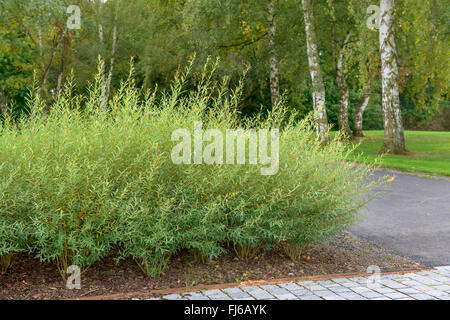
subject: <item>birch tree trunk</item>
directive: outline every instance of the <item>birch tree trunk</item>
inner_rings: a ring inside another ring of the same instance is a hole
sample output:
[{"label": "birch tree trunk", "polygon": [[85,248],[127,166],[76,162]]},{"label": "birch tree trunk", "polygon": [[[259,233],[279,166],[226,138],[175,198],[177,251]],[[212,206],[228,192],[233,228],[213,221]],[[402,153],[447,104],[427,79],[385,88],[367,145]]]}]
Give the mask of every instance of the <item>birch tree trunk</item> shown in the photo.
[{"label": "birch tree trunk", "polygon": [[349,121],[348,111],[349,103],[349,90],[347,82],[347,77],[344,70],[344,62],[345,50],[349,41],[351,36],[351,32],[348,32],[343,44],[340,50],[336,67],[336,77],[339,90],[339,96],[338,119],[338,124],[340,132],[345,135],[346,138],[350,138],[352,136],[352,132],[350,128]]},{"label": "birch tree trunk", "polygon": [[[111,83],[113,73],[115,58],[117,38],[117,28],[119,5],[120,1],[116,0],[116,6],[114,19],[113,30],[113,35],[111,51],[110,65],[108,75],[108,77],[105,81],[104,70],[104,64],[101,69],[101,78],[102,94],[101,107],[100,105],[101,110],[106,110],[107,104],[109,99]],[[101,49],[103,46],[103,29],[101,24],[99,24],[99,37],[101,45]],[[100,11],[101,9],[101,3],[100,5]]]},{"label": "birch tree trunk", "polygon": [[0,83],[0,120],[2,116],[5,117],[6,117],[7,107],[7,101],[6,96],[3,89],[2,85]]},{"label": "birch tree trunk", "polygon": [[49,71],[51,67],[54,58],[59,47],[63,41],[63,40],[66,35],[67,31],[67,27],[63,29],[55,43],[50,54],[49,60],[43,71],[41,78],[39,82],[39,85],[37,91],[39,95],[41,91],[43,88],[45,92],[46,90],[46,83]]},{"label": "birch tree trunk", "polygon": [[380,28],[379,32],[380,40],[380,48],[382,67],[381,71],[382,75],[382,106],[384,126],[384,142],[383,151],[393,154],[402,154],[406,152],[400,105],[398,83],[398,70],[394,32],[394,0],[380,0]]},{"label": "birch tree trunk", "polygon": [[275,35],[276,31],[276,25],[274,21],[274,0],[270,0],[268,7],[268,33],[270,53],[270,85],[271,97],[272,109],[274,110],[278,107],[280,100],[279,77],[278,63],[277,58],[274,40]]},{"label": "birch tree trunk", "polygon": [[360,138],[364,137],[363,130],[363,114],[369,103],[371,94],[371,82],[369,82],[366,86],[364,90],[364,92],[359,104],[358,105],[355,110],[354,119],[354,124],[353,133],[354,137]]},{"label": "birch tree trunk", "polygon": [[[99,55],[103,60],[104,48],[104,39],[103,26],[101,22],[103,0],[98,0],[99,2],[98,18],[99,20],[98,26],[99,38]],[[104,76],[105,69],[104,60],[101,64],[100,75],[101,96],[102,98],[101,107],[102,109],[104,104],[103,101],[105,94],[106,89],[105,84],[105,74]]]},{"label": "birch tree trunk", "polygon": [[64,62],[65,57],[66,47],[66,43],[63,43],[63,45],[61,51],[61,58],[60,63],[58,76],[57,80],[56,97],[60,97],[59,96],[62,90],[64,73],[64,66],[65,60]]},{"label": "birch tree trunk", "polygon": [[41,69],[41,73],[43,73],[44,69],[45,65],[44,67],[43,52],[43,42],[42,31],[40,26],[38,26],[38,37],[39,53],[39,57]]},{"label": "birch tree trunk", "polygon": [[[41,72],[41,78],[44,73],[45,67],[45,66],[43,54],[43,41],[42,30],[40,26],[38,26],[38,35],[39,55]],[[46,78],[44,78],[44,82],[40,85],[39,85],[37,89],[37,92],[39,95],[42,89],[42,88],[46,86]]]},{"label": "birch tree trunk", "polygon": [[105,101],[106,102],[108,101],[110,93],[111,82],[113,73],[115,57],[116,52],[117,34],[117,26],[118,18],[119,6],[120,0],[116,0],[116,7],[114,20],[113,33],[113,37],[111,53],[110,67],[108,77],[106,84]]},{"label": "birch tree trunk", "polygon": [[328,125],[325,101],[325,88],[322,74],[319,63],[318,49],[317,49],[315,32],[314,27],[313,5],[313,0],[302,0],[306,36],[308,60],[311,78],[312,80],[312,96],[315,115],[316,133],[318,138],[324,141],[328,141]]}]

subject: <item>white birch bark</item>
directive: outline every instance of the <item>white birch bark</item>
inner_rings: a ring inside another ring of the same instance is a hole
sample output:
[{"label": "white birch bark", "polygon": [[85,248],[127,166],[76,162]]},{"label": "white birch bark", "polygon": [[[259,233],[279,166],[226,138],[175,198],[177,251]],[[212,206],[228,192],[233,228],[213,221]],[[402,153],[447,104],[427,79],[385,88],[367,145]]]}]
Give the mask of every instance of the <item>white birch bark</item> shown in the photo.
[{"label": "white birch bark", "polygon": [[[103,26],[101,22],[103,0],[99,0],[99,4],[98,17],[99,21],[98,25],[99,41],[99,55],[103,60],[104,46],[104,37]],[[102,97],[101,104],[101,108],[105,107],[104,106],[104,98],[106,90],[105,83],[105,67],[104,60],[101,64],[100,74],[100,78],[101,96]]]},{"label": "white birch bark", "polygon": [[59,96],[62,90],[64,73],[64,66],[65,60],[64,62],[66,48],[66,44],[64,42],[61,51],[61,58],[60,63],[58,76],[57,80],[56,97],[60,97]]},{"label": "white birch bark", "polygon": [[318,49],[317,49],[315,32],[314,27],[313,5],[313,0],[302,0],[305,26],[308,59],[310,74],[312,81],[312,96],[315,115],[316,133],[319,139],[326,141],[328,141],[328,125],[325,100],[325,88],[322,74],[319,63]]},{"label": "white birch bark", "polygon": [[116,0],[116,5],[114,21],[113,30],[113,35],[111,51],[110,65],[108,74],[108,78],[106,80],[104,92],[101,109],[105,110],[109,98],[110,92],[111,82],[113,73],[115,58],[116,51],[117,35],[117,29],[118,15],[120,0]]},{"label": "white birch bark", "polygon": [[339,91],[338,123],[340,132],[346,136],[344,137],[350,138],[352,134],[350,129],[348,113],[349,101],[349,90],[347,82],[347,77],[344,68],[344,64],[345,50],[347,46],[351,36],[351,32],[348,32],[345,39],[343,44],[340,50],[336,67],[336,75]]},{"label": "white birch bark", "polygon": [[[41,74],[41,78],[44,73],[45,67],[43,53],[43,41],[42,30],[40,26],[38,26],[38,36],[39,54],[40,62]],[[40,85],[38,86],[37,93],[39,94],[41,91],[43,86],[44,88],[46,84],[46,78],[44,78],[44,82]]]},{"label": "white birch bark", "polygon": [[406,152],[403,127],[400,106],[398,82],[398,69],[396,53],[396,48],[394,34],[394,0],[380,0],[380,28],[379,32],[380,40],[380,50],[382,66],[381,72],[382,74],[382,104],[384,127],[384,151],[395,154],[401,154]]},{"label": "white birch bark", "polygon": [[271,97],[272,109],[274,110],[278,107],[280,100],[279,77],[278,62],[277,57],[274,40],[275,35],[276,31],[276,25],[274,19],[274,0],[270,0],[268,7],[268,33],[270,53],[270,85]]},{"label": "white birch bark", "polygon": [[44,71],[44,67],[43,54],[43,42],[42,31],[40,26],[38,26],[38,40],[39,50],[39,54],[41,69],[41,73],[45,72]]},{"label": "white birch bark", "polygon": [[358,105],[355,110],[354,119],[354,124],[353,133],[354,137],[358,137],[359,138],[364,137],[363,130],[363,116],[364,112],[368,105],[370,101],[371,93],[371,83],[369,80],[369,82],[366,86],[362,97]]},{"label": "white birch bark", "polygon": [[113,73],[115,57],[116,52],[117,36],[117,27],[118,17],[119,5],[120,1],[118,0],[116,2],[116,8],[114,21],[113,32],[113,38],[111,56],[110,64],[110,68],[108,76],[106,92],[106,100],[108,100],[110,92],[111,81]]}]

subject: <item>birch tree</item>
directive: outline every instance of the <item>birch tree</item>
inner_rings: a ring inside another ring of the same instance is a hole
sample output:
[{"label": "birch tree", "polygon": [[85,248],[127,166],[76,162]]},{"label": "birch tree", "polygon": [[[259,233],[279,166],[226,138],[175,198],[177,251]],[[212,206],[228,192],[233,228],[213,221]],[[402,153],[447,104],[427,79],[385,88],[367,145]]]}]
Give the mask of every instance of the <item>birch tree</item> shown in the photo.
[{"label": "birch tree", "polygon": [[64,76],[65,60],[65,55],[67,47],[68,39],[65,39],[62,46],[61,51],[61,55],[59,67],[57,82],[56,93],[56,97],[58,97],[62,91],[63,81]]},{"label": "birch tree", "polygon": [[54,59],[62,42],[68,32],[67,26],[65,24],[65,14],[67,6],[64,1],[56,0],[16,0],[18,1],[8,3],[5,8],[11,15],[20,20],[20,30],[29,37],[30,45],[37,47],[38,56],[37,63],[39,67],[37,93],[47,93],[47,82]]},{"label": "birch tree", "polygon": [[353,136],[357,138],[361,138],[364,137],[363,130],[363,115],[370,101],[372,85],[370,81],[365,87],[362,98],[361,99],[355,110],[354,117]]},{"label": "birch tree", "polygon": [[339,98],[338,117],[338,121],[339,131],[343,134],[348,138],[352,136],[352,131],[350,130],[348,110],[349,106],[349,88],[347,82],[347,74],[345,73],[344,62],[345,54],[347,46],[351,36],[351,32],[348,32],[342,46],[339,51],[338,58],[336,66],[336,78],[339,90]]},{"label": "birch tree", "polygon": [[113,33],[112,45],[111,52],[110,65],[109,72],[106,84],[105,97],[105,102],[107,102],[109,98],[110,93],[111,83],[114,67],[115,56],[116,52],[117,36],[117,27],[119,10],[119,6],[120,0],[116,0],[116,5],[114,18]]},{"label": "birch tree", "polygon": [[57,39],[54,43],[50,53],[50,57],[48,58],[48,62],[44,65],[44,69],[42,70],[42,74],[39,82],[37,91],[38,95],[44,88],[44,93],[46,90],[46,84],[48,75],[53,62],[53,60],[66,35],[68,31],[67,27],[63,27],[65,28],[61,30],[59,35]]},{"label": "birch tree", "polygon": [[278,63],[275,45],[274,39],[276,31],[276,25],[274,19],[274,0],[270,0],[268,6],[268,30],[270,62],[270,85],[271,97],[272,109],[275,109],[279,105],[280,99],[279,76]]},{"label": "birch tree", "polygon": [[319,139],[326,141],[328,140],[328,125],[326,109],[325,92],[325,88],[322,74],[319,62],[318,48],[317,47],[314,23],[313,6],[313,0],[302,0],[305,28],[307,48],[307,52],[310,74],[312,81],[312,94],[314,111],[315,115],[316,133]]},{"label": "birch tree", "polygon": [[[100,57],[102,57],[104,53],[104,38],[103,25],[101,20],[102,14],[102,12],[103,0],[98,0],[99,4],[98,5],[98,20],[99,18],[98,27],[98,33],[99,49],[99,53]],[[104,63],[101,63],[100,68],[100,84],[102,92],[102,97],[104,97],[105,87],[105,77],[104,73],[105,73],[104,67],[105,69]],[[103,100],[102,99],[102,108],[104,104]]]},{"label": "birch tree", "polygon": [[[100,108],[104,111],[106,109],[110,93],[112,79],[114,67],[116,51],[117,41],[117,29],[118,19],[120,0],[116,0],[113,26],[111,51],[110,58],[109,69],[107,79],[105,76],[105,66],[102,62],[100,73],[100,82],[102,90],[102,100]],[[104,48],[104,32],[103,25],[100,20],[98,24],[100,55],[102,55]],[[102,8],[103,4],[103,0],[99,0],[99,19],[101,19]]]},{"label": "birch tree", "polygon": [[7,99],[2,86],[0,82],[0,121],[2,116],[5,117],[6,117],[7,107]]},{"label": "birch tree", "polygon": [[380,28],[379,32],[380,42],[380,47],[382,82],[382,105],[384,128],[384,140],[383,151],[393,154],[402,154],[406,152],[404,134],[400,106],[399,94],[398,73],[397,56],[394,35],[394,0],[380,0]]},{"label": "birch tree", "polygon": [[[376,79],[380,74],[381,66],[379,48],[379,36],[376,30],[376,17],[369,9],[371,4],[370,0],[349,0],[348,4],[348,10],[350,18],[354,25],[352,37],[352,42],[351,49],[347,54],[351,56],[346,60],[355,62],[357,67],[357,72],[355,76],[352,80],[356,80],[361,88],[361,99],[355,107],[353,121],[353,138],[364,138],[363,129],[363,123],[364,113],[369,105],[371,99],[371,95],[376,83]],[[368,26],[368,19],[374,19],[369,21],[375,25]],[[361,15],[361,12],[366,12],[366,15]]]}]

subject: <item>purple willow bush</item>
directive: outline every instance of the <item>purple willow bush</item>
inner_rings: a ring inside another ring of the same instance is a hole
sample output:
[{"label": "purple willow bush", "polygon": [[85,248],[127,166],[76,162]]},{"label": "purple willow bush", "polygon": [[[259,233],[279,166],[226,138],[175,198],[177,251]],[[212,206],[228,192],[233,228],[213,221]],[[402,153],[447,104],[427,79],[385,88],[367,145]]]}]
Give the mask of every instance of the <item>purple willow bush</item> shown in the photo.
[{"label": "purple willow bush", "polygon": [[[145,92],[136,88],[131,76],[109,101],[107,110],[101,110],[102,97],[99,76],[93,83],[87,96],[72,94],[71,84],[67,85],[63,94],[46,110],[39,96],[33,95],[29,102],[32,116],[15,124],[8,118],[0,130],[0,253],[6,267],[12,254],[22,251],[32,252],[39,260],[56,262],[62,276],[70,264],[86,267],[100,261],[107,255],[135,259],[149,277],[159,275],[169,266],[171,257],[186,250],[206,259],[214,259],[227,252],[236,252],[244,258],[281,245],[291,256],[306,245],[326,239],[352,224],[376,187],[385,182],[369,179],[374,168],[370,166],[357,166],[347,160],[351,150],[337,138],[324,146],[316,138],[311,117],[295,122],[295,115],[287,118],[284,106],[263,119],[241,120],[237,111],[243,85],[228,93],[225,79],[221,84],[212,83],[213,68],[206,68],[195,90],[186,93],[182,88],[189,70],[177,76],[170,92]],[[204,130],[213,128],[222,133],[231,128],[274,129],[281,120],[283,125],[279,135],[279,168],[275,175],[261,175],[262,164],[174,164],[170,157],[175,144],[171,139],[172,133],[181,128],[193,129],[195,123],[201,120]]]}]

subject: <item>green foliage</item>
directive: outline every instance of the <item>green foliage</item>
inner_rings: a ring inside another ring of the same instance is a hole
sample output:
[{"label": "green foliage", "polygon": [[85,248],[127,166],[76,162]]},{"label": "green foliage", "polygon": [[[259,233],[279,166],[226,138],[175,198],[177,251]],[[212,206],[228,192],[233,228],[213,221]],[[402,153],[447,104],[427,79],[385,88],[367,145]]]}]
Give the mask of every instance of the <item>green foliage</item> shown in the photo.
[{"label": "green foliage", "polygon": [[[216,81],[225,75],[230,75],[230,88],[238,83],[240,74],[250,66],[244,85],[245,90],[240,107],[244,116],[252,116],[270,106],[269,73],[269,48],[267,34],[267,1],[207,0],[180,1],[121,0],[119,8],[118,32],[111,86],[113,93],[127,77],[129,58],[134,57],[137,65],[136,80],[137,86],[150,89],[157,83],[161,88],[168,89],[174,74],[187,57],[197,54],[199,63],[195,64],[186,86],[193,86],[201,74],[202,64],[208,56],[219,56],[222,62],[215,75]],[[33,84],[33,71],[38,81],[48,65],[48,76],[41,95],[49,103],[54,103],[59,75],[65,83],[69,69],[74,69],[77,80],[77,92],[87,92],[89,81],[95,72],[98,55],[106,61],[110,61],[113,40],[115,1],[105,1],[100,11],[100,1],[36,0],[5,0],[0,2],[0,82],[9,104],[14,106],[14,113],[17,117],[27,113],[25,100],[27,91]],[[396,2],[396,29],[401,87],[408,101],[432,115],[438,113],[438,104],[447,101],[449,84],[448,71],[448,2],[439,0],[405,0]],[[380,64],[378,30],[367,28],[367,7],[376,4],[371,0],[314,0],[314,12],[318,27],[316,31],[321,66],[327,83],[327,106],[330,123],[337,127],[336,107],[338,90],[334,83],[337,54],[348,31],[352,31],[352,36],[345,53],[344,65],[352,95],[351,106],[357,105],[366,83],[379,74]],[[281,92],[285,91],[290,108],[305,114],[311,110],[311,90],[301,6],[298,0],[275,0],[276,35],[274,40],[278,62]],[[70,30],[55,52],[56,39],[63,29],[68,16],[66,9],[69,4],[79,5],[82,13],[82,25],[80,30]],[[365,129],[380,129],[382,124],[379,103],[370,103]],[[100,23],[103,31],[103,41],[98,40]],[[380,94],[381,87],[375,87],[372,95]],[[402,105],[402,111],[409,106]]]},{"label": "green foliage", "polygon": [[107,111],[100,111],[101,93],[99,75],[91,86],[88,96],[73,95],[71,83],[51,107],[48,115],[42,112],[42,104],[38,96],[29,100],[32,117],[15,124],[7,120],[0,130],[0,255],[4,256],[22,250],[31,250],[41,261],[55,261],[62,275],[69,264],[87,267],[111,253],[120,258],[133,257],[150,277],[160,275],[170,264],[170,258],[185,249],[209,259],[216,258],[231,248],[236,248],[247,258],[256,252],[254,248],[270,250],[282,242],[298,247],[328,238],[354,222],[368,198],[368,192],[378,184],[368,179],[373,167],[356,166],[346,161],[350,151],[338,139],[323,147],[315,137],[310,116],[299,122],[294,121],[295,115],[287,119],[280,134],[280,164],[278,174],[271,176],[261,176],[261,165],[175,165],[169,157],[174,144],[171,140],[172,131],[181,128],[192,129],[195,121],[203,121],[203,129],[214,128],[223,132],[230,128],[271,129],[283,114],[269,114],[266,120],[238,122],[238,104],[243,84],[228,94],[226,80],[220,86],[211,82],[213,70],[205,69],[196,90],[185,92],[182,86],[188,72],[181,74],[173,82],[171,91],[159,94],[137,90],[131,76],[111,99]]},{"label": "green foliage", "polygon": [[398,3],[396,14],[398,21],[398,28],[400,52],[399,61],[405,75],[405,92],[417,108],[433,113],[439,110],[439,102],[448,101],[450,82],[449,72],[450,58],[448,53],[449,41],[448,37],[449,23],[449,2],[437,0],[405,0]]}]

